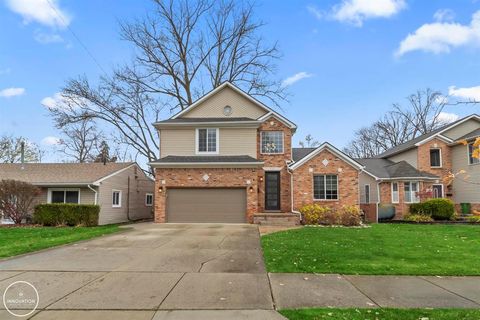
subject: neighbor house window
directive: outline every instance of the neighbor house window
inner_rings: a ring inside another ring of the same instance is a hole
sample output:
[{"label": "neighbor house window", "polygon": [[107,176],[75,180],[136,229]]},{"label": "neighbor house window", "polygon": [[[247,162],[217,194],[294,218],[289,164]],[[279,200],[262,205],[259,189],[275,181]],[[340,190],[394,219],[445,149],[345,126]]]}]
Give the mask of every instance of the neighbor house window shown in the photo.
[{"label": "neighbor house window", "polygon": [[368,204],[370,203],[370,186],[371,185],[367,184],[364,186],[365,190],[365,203]]},{"label": "neighbor house window", "polygon": [[153,204],[153,194],[149,193],[147,193],[145,199],[145,205],[148,206],[152,206]]},{"label": "neighbor house window", "polygon": [[314,200],[338,200],[338,179],[337,175],[315,175],[313,179],[314,179],[314,187],[313,185],[314,193]]},{"label": "neighbor house window", "polygon": [[406,203],[418,203],[420,200],[417,194],[419,190],[418,186],[418,182],[404,182],[404,186],[405,200]]},{"label": "neighbor house window", "polygon": [[430,166],[433,167],[440,167],[442,166],[441,153],[441,149],[436,148],[434,149],[430,149]]},{"label": "neighbor house window", "polygon": [[397,182],[393,182],[391,185],[392,187],[392,203],[399,203],[399,191],[398,184]]},{"label": "neighbor house window", "polygon": [[121,207],[121,202],[122,192],[119,190],[113,190],[112,193],[112,207]]},{"label": "neighbor house window", "polygon": [[281,131],[262,131],[261,134],[261,153],[266,154],[280,154],[284,152],[283,137],[284,139],[283,132]]},{"label": "neighbor house window", "polygon": [[[479,147],[474,147],[473,143],[470,143],[468,146],[468,152],[469,164],[479,164],[480,162],[480,158],[476,157],[474,157],[474,151],[475,149],[479,150],[480,149],[480,145]],[[477,152],[478,154],[478,151]]]},{"label": "neighbor house window", "polygon": [[197,129],[197,153],[218,153],[218,128],[203,128],[201,129]]},{"label": "neighbor house window", "polygon": [[79,204],[80,202],[80,191],[81,190],[77,189],[53,188],[55,189],[49,189],[48,192],[48,202],[51,203],[68,203]]}]

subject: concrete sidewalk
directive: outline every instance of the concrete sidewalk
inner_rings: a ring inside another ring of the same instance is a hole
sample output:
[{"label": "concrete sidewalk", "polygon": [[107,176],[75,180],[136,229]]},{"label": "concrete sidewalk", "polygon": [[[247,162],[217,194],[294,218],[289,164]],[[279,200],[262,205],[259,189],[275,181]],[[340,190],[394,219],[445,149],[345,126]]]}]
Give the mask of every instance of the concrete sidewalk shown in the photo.
[{"label": "concrete sidewalk", "polygon": [[269,275],[274,303],[276,309],[282,309],[316,307],[349,307],[372,308],[378,307],[399,308],[480,308],[480,277],[444,277],[422,276],[352,276],[329,274],[325,275],[311,274],[295,274],[275,273]]}]

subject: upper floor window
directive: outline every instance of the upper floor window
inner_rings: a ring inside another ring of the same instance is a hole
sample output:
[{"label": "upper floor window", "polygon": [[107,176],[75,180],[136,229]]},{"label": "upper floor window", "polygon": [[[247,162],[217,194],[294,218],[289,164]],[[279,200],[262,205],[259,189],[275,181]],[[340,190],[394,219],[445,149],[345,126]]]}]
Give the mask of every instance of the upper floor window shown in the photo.
[{"label": "upper floor window", "polygon": [[479,164],[480,162],[480,151],[476,151],[476,155],[474,154],[475,152],[475,150],[480,150],[480,146],[476,147],[475,148],[474,143],[470,143],[468,146],[468,152],[469,164]]},{"label": "upper floor window", "polygon": [[338,200],[338,179],[337,175],[316,175],[313,177],[314,181],[313,189],[314,193],[314,200]]},{"label": "upper floor window", "polygon": [[284,137],[282,131],[261,131],[261,154],[280,154],[284,152]]},{"label": "upper floor window", "polygon": [[441,153],[441,149],[437,148],[432,148],[434,149],[430,149],[430,166],[433,167],[441,167],[442,165]]},{"label": "upper floor window", "polygon": [[406,203],[416,203],[420,202],[420,200],[417,194],[419,190],[419,186],[418,182],[404,182],[405,204]]},{"label": "upper floor window", "polygon": [[196,153],[203,153],[218,154],[218,128],[201,128],[196,131],[197,135],[196,140]]}]

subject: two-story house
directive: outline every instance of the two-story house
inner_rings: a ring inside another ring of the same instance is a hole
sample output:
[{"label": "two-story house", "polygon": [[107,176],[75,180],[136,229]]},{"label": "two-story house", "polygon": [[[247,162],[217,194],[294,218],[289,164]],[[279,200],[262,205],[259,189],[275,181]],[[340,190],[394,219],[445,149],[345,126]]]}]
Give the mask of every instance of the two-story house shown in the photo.
[{"label": "two-story house", "polygon": [[[419,202],[422,197],[431,198],[448,198],[454,201],[458,208],[460,203],[470,203],[473,209],[480,210],[480,160],[473,156],[473,141],[480,136],[480,116],[473,114],[395,147],[372,159],[356,159],[366,167],[360,175],[361,206],[365,211],[369,211],[371,217],[375,216],[378,204],[394,204],[396,211],[396,218],[400,218],[407,213],[409,204]],[[459,175],[448,185],[445,178],[451,173]]]},{"label": "two-story house", "polygon": [[168,119],[154,124],[160,135],[160,159],[149,164],[155,169],[155,222],[225,222],[236,223],[260,221],[272,217],[298,219],[298,211],[301,206],[316,202],[334,207],[359,204],[359,175],[364,166],[356,161],[326,142],[317,148],[292,148],[292,137],[297,128],[294,123],[228,82],[213,90],[182,111]]}]

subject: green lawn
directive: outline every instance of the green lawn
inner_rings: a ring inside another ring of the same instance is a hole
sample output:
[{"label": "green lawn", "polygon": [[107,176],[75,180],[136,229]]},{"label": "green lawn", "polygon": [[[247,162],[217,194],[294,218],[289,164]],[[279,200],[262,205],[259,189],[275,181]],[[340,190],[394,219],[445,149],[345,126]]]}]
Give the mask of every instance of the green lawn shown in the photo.
[{"label": "green lawn", "polygon": [[105,225],[107,226],[89,227],[4,227],[0,228],[0,258],[8,257],[39,250],[46,248],[74,242],[116,232],[120,230],[117,225]]},{"label": "green lawn", "polygon": [[332,273],[348,274],[409,275],[480,275],[480,227],[468,225],[425,225],[375,224],[368,228],[309,227],[270,234],[262,237],[262,243],[266,265],[269,272]]},{"label": "green lawn", "polygon": [[429,320],[476,320],[480,319],[480,309],[330,309],[327,308],[323,309],[310,309],[284,310],[280,311],[286,318],[293,320],[318,320],[322,319],[335,320],[418,320],[422,319]]}]

